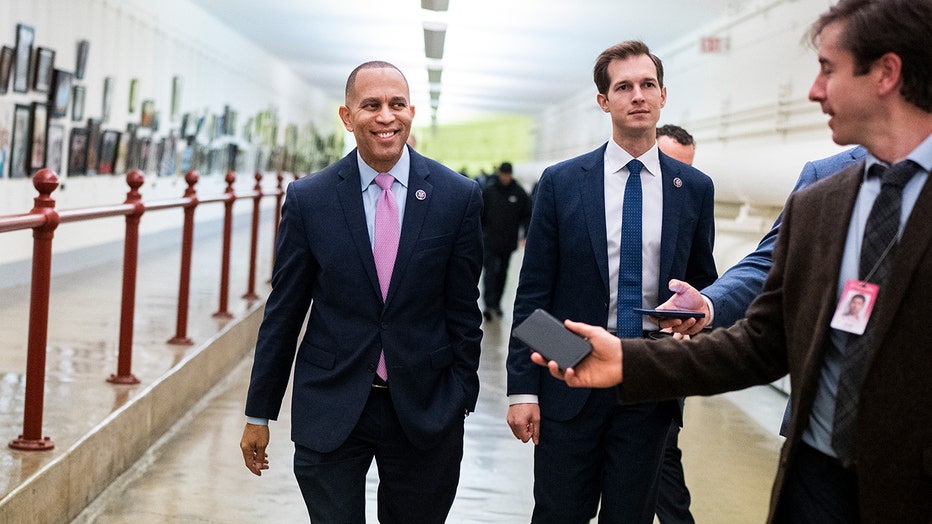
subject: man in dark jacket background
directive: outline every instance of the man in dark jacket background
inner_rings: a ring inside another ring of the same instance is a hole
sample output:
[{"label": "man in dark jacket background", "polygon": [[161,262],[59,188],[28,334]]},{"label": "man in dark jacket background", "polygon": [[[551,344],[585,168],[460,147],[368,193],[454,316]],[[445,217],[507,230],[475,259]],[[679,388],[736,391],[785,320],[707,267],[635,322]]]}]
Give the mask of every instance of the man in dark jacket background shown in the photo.
[{"label": "man in dark jacket background", "polygon": [[500,305],[511,255],[517,247],[518,237],[522,229],[526,232],[531,213],[531,201],[525,190],[513,178],[512,164],[504,161],[499,168],[497,178],[483,190],[483,199],[484,205],[482,219],[484,246],[484,298],[485,304],[484,317],[489,321],[496,315],[501,318],[502,312]]}]

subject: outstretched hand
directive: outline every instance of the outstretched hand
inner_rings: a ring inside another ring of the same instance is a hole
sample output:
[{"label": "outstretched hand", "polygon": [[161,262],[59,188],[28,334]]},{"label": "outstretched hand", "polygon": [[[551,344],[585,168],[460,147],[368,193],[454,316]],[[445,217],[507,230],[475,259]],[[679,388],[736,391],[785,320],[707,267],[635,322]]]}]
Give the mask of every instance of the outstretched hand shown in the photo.
[{"label": "outstretched hand", "polygon": [[692,335],[698,333],[709,323],[711,314],[707,303],[698,290],[686,282],[675,279],[671,279],[668,285],[669,290],[674,292],[673,296],[656,309],[684,310],[704,313],[704,317],[700,318],[678,319],[657,319],[660,327],[673,332],[688,335]]},{"label": "outstretched hand", "polygon": [[622,351],[620,339],[600,327],[566,320],[564,325],[578,335],[587,339],[592,346],[593,351],[575,366],[565,370],[561,370],[555,361],[547,361],[540,353],[533,352],[531,356],[532,361],[539,365],[547,367],[553,377],[563,380],[571,387],[578,387],[601,388],[613,386],[620,383],[623,377],[622,368]]}]

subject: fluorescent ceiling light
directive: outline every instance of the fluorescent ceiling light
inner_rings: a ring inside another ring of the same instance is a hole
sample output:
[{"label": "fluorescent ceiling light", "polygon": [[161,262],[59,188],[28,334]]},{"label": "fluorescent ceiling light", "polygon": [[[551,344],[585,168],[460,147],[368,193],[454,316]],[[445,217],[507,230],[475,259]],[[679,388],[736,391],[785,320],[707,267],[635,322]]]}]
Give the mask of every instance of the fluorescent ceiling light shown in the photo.
[{"label": "fluorescent ceiling light", "polygon": [[421,5],[422,9],[430,10],[435,11],[447,11],[449,6],[449,0],[421,0]]}]

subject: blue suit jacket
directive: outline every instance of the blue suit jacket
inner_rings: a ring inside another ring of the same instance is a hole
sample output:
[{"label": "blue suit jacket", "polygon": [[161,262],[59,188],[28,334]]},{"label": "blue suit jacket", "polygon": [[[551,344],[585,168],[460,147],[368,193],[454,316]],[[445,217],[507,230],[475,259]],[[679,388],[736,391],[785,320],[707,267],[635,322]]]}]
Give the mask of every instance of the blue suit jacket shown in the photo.
[{"label": "blue suit jacket", "polygon": [[[538,183],[516,298],[513,323],[518,324],[537,308],[547,310],[561,320],[566,318],[605,327],[609,312],[610,292],[609,288],[604,186],[604,155],[606,144],[594,151],[547,168]],[[659,279],[656,283],[661,303],[671,296],[666,284],[672,277],[709,284],[717,277],[712,252],[714,237],[714,189],[710,178],[694,168],[671,158],[660,152],[663,190],[663,219]],[[508,394],[537,394],[542,415],[555,420],[568,420],[578,414],[589,395],[589,389],[572,389],[550,376],[548,371],[530,361],[528,347],[512,336],[507,360]]]},{"label": "blue suit jacket", "polygon": [[[246,407],[246,416],[276,419],[294,362],[292,440],[319,452],[330,452],[343,443],[355,426],[370,393],[380,351],[385,348],[391,396],[404,432],[417,447],[429,448],[453,425],[475,408],[479,385],[477,373],[481,338],[478,283],[482,263],[481,194],[477,183],[412,150],[408,191],[398,252],[386,301],[382,299],[366,223],[356,150],[317,174],[290,183],[282,212],[271,291],[259,333]],[[297,339],[310,306],[305,336],[298,347]]]},{"label": "blue suit jacket", "polygon": [[[702,289],[701,293],[710,299],[714,308],[713,327],[728,327],[744,316],[749,304],[761,292],[764,282],[772,264],[772,253],[783,216],[782,212],[770,230],[763,238],[755,250],[729,269],[713,284],[703,289],[701,285],[690,282],[693,286]],[[866,155],[866,150],[859,146],[826,158],[806,163],[793,190],[797,191],[838,172]]]}]

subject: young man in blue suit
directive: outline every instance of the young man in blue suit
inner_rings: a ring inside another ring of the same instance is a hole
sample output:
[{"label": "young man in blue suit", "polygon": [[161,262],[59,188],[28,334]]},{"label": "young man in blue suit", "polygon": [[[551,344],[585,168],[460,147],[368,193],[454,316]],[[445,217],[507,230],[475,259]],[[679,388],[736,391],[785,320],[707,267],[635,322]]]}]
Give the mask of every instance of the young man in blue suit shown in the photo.
[{"label": "young man in blue suit", "polygon": [[[561,319],[578,318],[614,330],[636,331],[639,336],[657,326],[633,311],[632,307],[653,307],[670,297],[666,284],[672,277],[710,284],[717,276],[712,255],[714,229],[712,180],[703,173],[660,152],[656,144],[656,125],[666,98],[661,61],[640,41],[626,41],[605,50],[597,60],[594,70],[598,105],[612,117],[612,139],[595,151],[547,168],[539,180],[515,302],[514,320],[517,325],[539,307]],[[529,361],[530,348],[512,337],[507,361],[509,406],[507,421],[516,438],[535,443],[534,523],[587,523],[599,509],[602,522],[651,523],[654,515],[664,443],[671,425],[680,423],[681,411],[676,400],[619,407],[614,389],[572,390]]]},{"label": "young man in blue suit", "polygon": [[[384,62],[369,62],[356,67],[347,80],[345,105],[338,110],[345,127],[355,135],[357,148],[334,165],[289,185],[283,209],[271,292],[259,333],[245,411],[248,420],[240,443],[246,465],[256,476],[269,467],[266,451],[269,440],[268,420],[277,418],[293,363],[292,436],[295,446],[295,474],[314,523],[365,523],[365,477],[374,457],[379,469],[378,514],[381,523],[443,523],[456,492],[463,449],[464,417],[475,408],[479,385],[477,372],[481,338],[478,283],[482,263],[481,194],[478,184],[405,146],[414,114],[406,79],[396,67]],[[299,345],[298,335],[307,316],[307,331]]]}]

